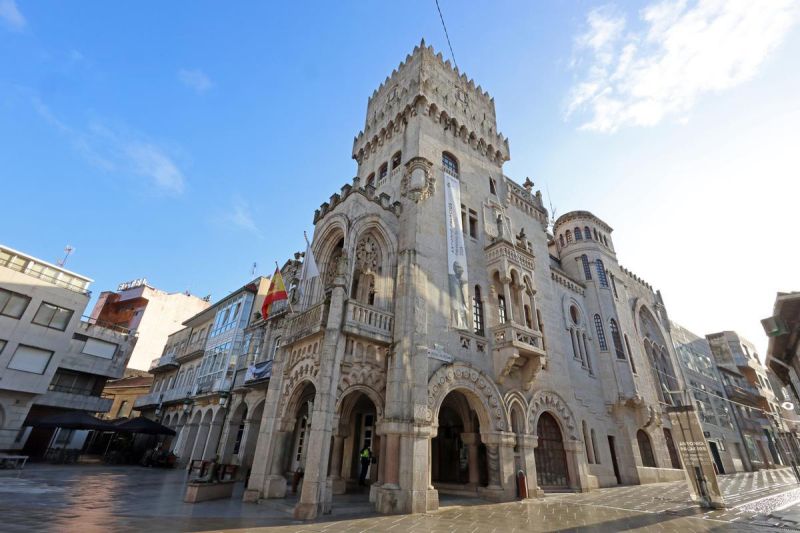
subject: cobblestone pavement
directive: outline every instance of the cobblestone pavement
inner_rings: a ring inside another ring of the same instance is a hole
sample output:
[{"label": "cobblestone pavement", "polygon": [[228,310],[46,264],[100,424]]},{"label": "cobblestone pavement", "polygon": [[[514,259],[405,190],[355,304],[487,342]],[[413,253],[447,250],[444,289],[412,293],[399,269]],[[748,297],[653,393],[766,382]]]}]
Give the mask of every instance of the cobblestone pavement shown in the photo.
[{"label": "cobblestone pavement", "polygon": [[552,494],[541,500],[500,504],[442,496],[442,507],[438,512],[421,515],[386,516],[374,515],[364,495],[335,498],[333,514],[318,522],[301,524],[291,518],[294,500],[272,500],[258,505],[241,503],[241,486],[231,499],[191,505],[182,502],[186,472],[127,467],[80,465],[63,466],[31,465],[22,472],[0,471],[0,531],[9,533],[37,531],[77,532],[184,531],[336,532],[381,531],[404,532],[576,531],[583,533],[598,531],[800,531],[800,489],[789,469],[721,477],[721,485],[730,506],[726,510],[704,511],[690,504],[684,483],[668,483],[610,488],[582,494]]}]

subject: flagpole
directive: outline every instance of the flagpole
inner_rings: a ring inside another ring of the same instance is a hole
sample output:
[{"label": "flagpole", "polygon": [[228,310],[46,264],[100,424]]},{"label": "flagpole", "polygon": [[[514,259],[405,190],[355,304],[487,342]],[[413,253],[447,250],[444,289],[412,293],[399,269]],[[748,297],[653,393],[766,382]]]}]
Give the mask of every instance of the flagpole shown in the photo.
[{"label": "flagpole", "polygon": [[[290,313],[294,313],[291,303],[292,296],[287,294],[287,300]],[[277,272],[280,273],[280,268],[277,261],[275,261],[276,269]]]}]

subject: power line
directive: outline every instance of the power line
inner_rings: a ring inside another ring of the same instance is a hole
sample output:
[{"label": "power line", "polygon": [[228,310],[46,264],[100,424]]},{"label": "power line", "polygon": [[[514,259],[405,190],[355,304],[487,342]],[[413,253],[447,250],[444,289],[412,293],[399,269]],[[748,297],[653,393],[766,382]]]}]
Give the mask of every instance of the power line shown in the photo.
[{"label": "power line", "polygon": [[435,0],[436,5],[440,18],[444,31],[453,62],[455,67],[458,68],[456,60],[451,43],[449,36],[438,0]]}]

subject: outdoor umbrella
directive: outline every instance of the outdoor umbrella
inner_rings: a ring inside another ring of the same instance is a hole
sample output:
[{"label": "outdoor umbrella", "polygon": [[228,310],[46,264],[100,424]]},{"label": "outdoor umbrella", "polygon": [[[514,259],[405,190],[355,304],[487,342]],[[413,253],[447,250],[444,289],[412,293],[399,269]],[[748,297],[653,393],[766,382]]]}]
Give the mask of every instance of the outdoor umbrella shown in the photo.
[{"label": "outdoor umbrella", "polygon": [[117,431],[153,435],[168,435],[172,436],[177,435],[175,431],[159,423],[144,417],[140,416],[135,418],[125,420],[116,424],[113,428]]},{"label": "outdoor umbrella", "polygon": [[83,411],[70,411],[63,413],[45,416],[32,421],[31,426],[45,428],[56,428],[82,430],[112,431],[116,429],[114,425],[108,422],[98,419]]}]

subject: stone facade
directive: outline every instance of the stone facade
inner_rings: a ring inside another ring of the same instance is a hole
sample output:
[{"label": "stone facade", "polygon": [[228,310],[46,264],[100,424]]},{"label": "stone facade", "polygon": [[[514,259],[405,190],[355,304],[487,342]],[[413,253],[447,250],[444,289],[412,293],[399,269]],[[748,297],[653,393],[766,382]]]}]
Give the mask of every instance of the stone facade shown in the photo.
[{"label": "stone facade", "polygon": [[[599,486],[684,479],[671,457],[665,404],[681,400],[674,392],[682,388],[666,310],[659,292],[618,264],[609,225],[588,211],[574,211],[553,222],[529,179],[522,187],[503,174],[502,165],[511,157],[508,142],[497,130],[493,98],[423,43],[386,79],[369,100],[364,131],[355,136],[353,151],[359,173],[316,211],[312,249],[322,275],[311,281],[297,281],[291,313],[265,321],[258,356],[272,365],[246,499],[285,497],[295,472],[303,472],[296,517],[311,518],[329,510],[337,494],[357,488],[359,451],[368,444],[375,460],[369,470],[369,497],[379,512],[424,512],[438,507],[438,491],[477,495],[498,501],[517,498],[517,472],[524,471],[531,496],[553,487],[584,491]],[[445,174],[457,179],[466,263],[455,277],[449,271]],[[453,283],[465,297],[454,299]]]}]

